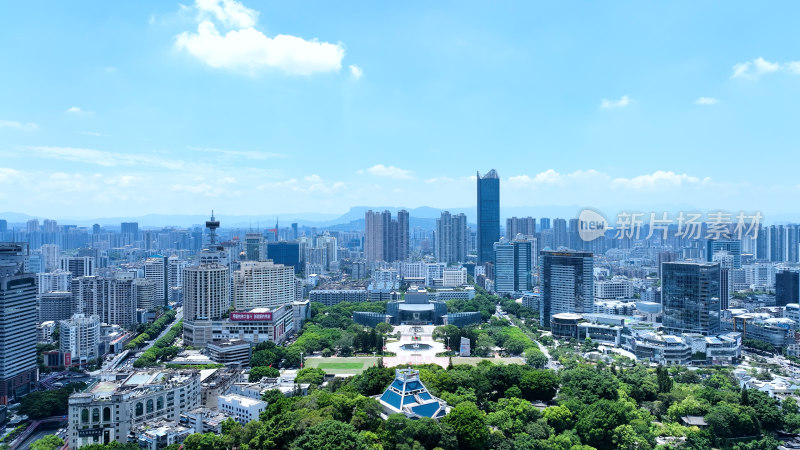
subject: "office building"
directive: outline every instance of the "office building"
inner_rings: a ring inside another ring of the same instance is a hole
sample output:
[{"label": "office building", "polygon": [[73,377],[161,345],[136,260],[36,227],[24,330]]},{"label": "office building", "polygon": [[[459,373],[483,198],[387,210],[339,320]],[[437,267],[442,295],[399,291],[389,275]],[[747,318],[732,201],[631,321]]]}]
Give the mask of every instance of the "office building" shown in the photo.
[{"label": "office building", "polygon": [[737,240],[724,240],[726,239],[713,240],[709,239],[706,244],[707,245],[706,256],[706,261],[710,262],[714,261],[714,254],[721,251],[729,252],[733,259],[731,269],[739,269],[742,267],[741,260],[742,249],[741,248],[741,241]]},{"label": "office building", "polygon": [[776,306],[785,306],[788,304],[793,304],[800,303],[800,273],[793,271],[784,270],[776,273],[775,278]]},{"label": "office building", "polygon": [[233,304],[236,310],[242,311],[257,308],[273,308],[292,303],[295,299],[295,281],[293,268],[267,261],[243,261],[239,270],[235,271],[233,277]]},{"label": "office building", "polygon": [[96,263],[95,258],[86,256],[88,257],[62,257],[60,260],[60,270],[71,272],[73,277],[91,276],[95,275]]},{"label": "office building", "polygon": [[245,257],[247,261],[259,261],[266,260],[267,256],[266,241],[261,233],[255,232],[248,232],[245,236],[245,245],[244,247]]},{"label": "office building", "polygon": [[285,266],[293,267],[296,273],[302,272],[302,268],[300,263],[301,259],[300,246],[298,242],[290,242],[283,241],[279,242],[269,242],[267,245],[267,251],[268,259],[272,260],[275,264],[281,264]]},{"label": "office building", "polygon": [[478,222],[477,237],[478,264],[482,264],[488,262],[494,262],[495,253],[494,250],[494,243],[500,240],[500,180],[496,170],[493,169],[483,176],[477,173],[477,218]]},{"label": "office building", "polygon": [[37,380],[37,364],[36,345],[37,339],[36,278],[33,273],[25,272],[25,257],[28,250],[26,244],[8,243],[0,243],[0,404],[7,404],[11,400],[16,400],[31,391]]},{"label": "office building", "polygon": [[435,254],[437,261],[449,264],[453,264],[466,261],[468,232],[466,215],[462,214],[451,215],[448,211],[444,211],[436,222],[435,249]]},{"label": "office building", "polygon": [[662,264],[662,289],[663,323],[666,333],[699,333],[705,335],[719,334],[720,328],[720,263],[671,262]]},{"label": "office building", "polygon": [[556,314],[567,313],[583,314],[592,312],[594,300],[593,275],[593,254],[588,252],[562,252],[545,250],[540,252],[540,320],[545,327],[549,327],[551,317]]},{"label": "office building", "polygon": [[99,316],[103,323],[111,325],[118,325],[122,327],[127,327],[137,323],[136,316],[136,304],[137,300],[134,293],[134,281],[133,274],[129,272],[121,272],[115,274],[111,277],[101,279],[102,287],[101,296],[101,300],[103,304]]},{"label": "office building", "polygon": [[62,355],[65,366],[86,366],[90,361],[102,356],[99,352],[101,322],[99,317],[95,315],[87,316],[80,314],[75,314],[71,318],[59,321],[60,336],[59,337],[59,350]]},{"label": "office building", "polygon": [[499,242],[495,243],[495,262],[494,266],[495,274],[495,291],[502,294],[506,294],[524,292],[531,289],[531,273],[533,266],[533,246],[531,241],[523,239],[518,239],[511,241],[501,238]]},{"label": "office building", "polygon": [[510,241],[516,238],[518,234],[525,236],[536,236],[536,219],[531,217],[526,217],[520,218],[516,217],[506,218],[506,239]]}]

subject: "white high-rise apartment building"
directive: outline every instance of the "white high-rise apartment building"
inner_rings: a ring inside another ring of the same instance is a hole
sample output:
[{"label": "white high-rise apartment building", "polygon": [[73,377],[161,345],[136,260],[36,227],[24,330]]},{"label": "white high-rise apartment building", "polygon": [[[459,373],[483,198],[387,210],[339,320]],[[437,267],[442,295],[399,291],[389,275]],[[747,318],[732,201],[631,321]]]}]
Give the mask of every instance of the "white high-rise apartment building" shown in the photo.
[{"label": "white high-rise apartment building", "polygon": [[295,298],[295,284],[293,267],[276,264],[270,261],[242,261],[240,269],[234,272],[234,284],[233,291],[235,308],[241,311],[256,308],[273,308],[292,303]]},{"label": "white high-rise apartment building", "polygon": [[144,273],[144,278],[152,280],[156,283],[155,292],[155,298],[156,306],[165,305],[167,297],[168,287],[167,258],[156,255],[146,259],[143,267]]},{"label": "white high-rise apartment building", "polygon": [[50,272],[55,270],[59,268],[60,249],[57,244],[43,244],[41,247],[41,251],[43,259],[44,267],[45,271]]},{"label": "white high-rise apartment building", "polygon": [[62,292],[67,291],[71,291],[71,287],[72,273],[58,269],[52,272],[40,273],[37,274],[38,284],[38,293],[43,294],[49,292],[60,291]]},{"label": "white high-rise apartment building", "polygon": [[187,321],[220,319],[228,310],[231,304],[230,276],[229,267],[219,264],[212,263],[186,267],[184,271],[184,319]]},{"label": "white high-rise apartment building", "polygon": [[69,365],[85,365],[91,360],[99,357],[98,345],[100,340],[100,318],[96,315],[87,316],[82,314],[76,314],[67,320],[63,320],[59,321],[60,333],[59,341],[61,353],[70,355]]},{"label": "white high-rise apartment building", "polygon": [[117,273],[113,278],[107,278],[103,279],[103,301],[104,305],[101,317],[102,322],[108,324],[114,324],[126,327],[136,323],[136,298],[134,294],[133,274],[129,272]]},{"label": "white high-rise apartment building", "polygon": [[135,300],[135,308],[147,311],[154,309],[156,301],[156,281],[154,280],[143,278],[136,278],[133,283],[133,288]]}]

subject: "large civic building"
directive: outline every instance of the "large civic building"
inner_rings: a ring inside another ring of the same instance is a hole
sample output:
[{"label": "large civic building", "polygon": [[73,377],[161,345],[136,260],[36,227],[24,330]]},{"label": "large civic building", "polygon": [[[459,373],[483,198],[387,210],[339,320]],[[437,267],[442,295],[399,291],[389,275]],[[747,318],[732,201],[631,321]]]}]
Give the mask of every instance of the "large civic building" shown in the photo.
[{"label": "large civic building", "polygon": [[448,314],[446,305],[444,301],[431,300],[426,290],[414,287],[407,289],[404,301],[392,301],[387,303],[387,310],[385,314],[372,312],[353,312],[353,319],[356,323],[373,327],[382,322],[398,325],[406,324],[413,325],[446,325],[451,324],[460,327],[481,322],[482,317],[480,312],[472,312],[452,313]]},{"label": "large civic building", "polygon": [[665,331],[669,333],[699,333],[703,335],[711,335],[719,333],[720,329],[720,263],[674,262],[664,262],[662,266],[662,288],[663,322]]},{"label": "large civic building", "polygon": [[500,180],[496,170],[492,169],[483,176],[477,173],[477,239],[478,263],[493,262],[495,257],[493,244],[498,241],[500,237]]},{"label": "large civic building", "polygon": [[26,244],[8,243],[0,243],[0,404],[6,404],[12,399],[16,399],[30,392],[37,380],[37,359],[36,355],[37,327],[36,295],[37,291],[35,274],[25,272]]},{"label": "large civic building", "polygon": [[543,326],[549,327],[551,317],[560,313],[575,313],[580,314],[593,312],[594,297],[593,254],[588,252],[572,252],[543,250],[540,254],[540,280],[541,284],[540,311],[540,319]]}]

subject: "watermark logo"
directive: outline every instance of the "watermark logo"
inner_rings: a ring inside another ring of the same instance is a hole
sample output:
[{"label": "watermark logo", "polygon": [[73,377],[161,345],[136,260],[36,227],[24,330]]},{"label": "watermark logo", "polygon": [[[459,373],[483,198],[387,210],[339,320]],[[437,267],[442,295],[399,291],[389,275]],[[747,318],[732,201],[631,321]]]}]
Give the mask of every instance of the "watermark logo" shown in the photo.
[{"label": "watermark logo", "polygon": [[608,228],[608,220],[600,213],[590,209],[585,209],[580,212],[578,219],[579,233],[580,238],[584,241],[591,241],[605,235],[605,233]]},{"label": "watermark logo", "polygon": [[729,239],[741,240],[744,236],[756,240],[764,217],[759,211],[749,214],[742,212],[736,214],[720,211],[710,212],[705,215],[694,212],[680,212],[672,218],[667,212],[644,214],[646,213],[621,211],[616,217],[614,225],[610,225],[602,214],[592,209],[585,209],[580,212],[578,219],[579,235],[582,240],[589,241],[605,236],[607,232],[613,232],[613,239],[649,239],[657,236],[664,240],[671,234],[676,238],[693,240],[704,239],[710,240]]}]

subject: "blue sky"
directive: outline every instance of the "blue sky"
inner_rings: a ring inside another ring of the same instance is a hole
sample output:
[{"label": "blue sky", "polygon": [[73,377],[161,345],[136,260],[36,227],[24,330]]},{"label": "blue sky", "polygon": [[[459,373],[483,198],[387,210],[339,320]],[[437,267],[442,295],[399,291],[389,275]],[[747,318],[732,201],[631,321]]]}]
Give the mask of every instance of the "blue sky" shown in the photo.
[{"label": "blue sky", "polygon": [[201,0],[195,3],[145,2],[3,2],[0,8],[0,134],[0,210],[52,217],[86,217],[156,213],[201,213],[213,208],[234,214],[341,213],[353,205],[463,207],[475,205],[474,172],[496,168],[501,176],[502,206],[577,205],[617,210],[691,207],[793,213],[798,195],[800,60],[799,3],[707,2],[500,2],[245,2]]}]

